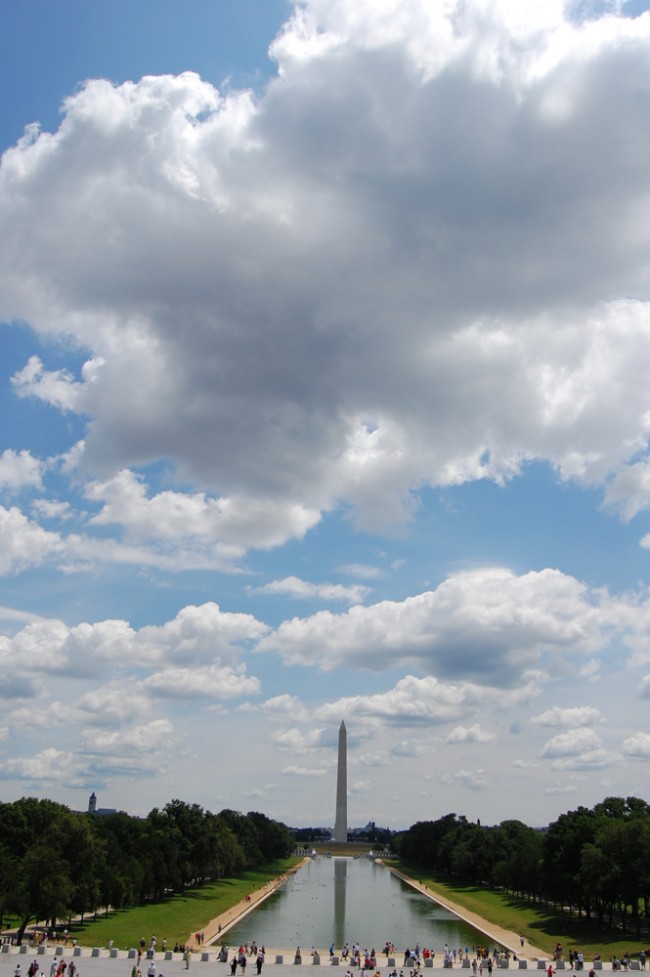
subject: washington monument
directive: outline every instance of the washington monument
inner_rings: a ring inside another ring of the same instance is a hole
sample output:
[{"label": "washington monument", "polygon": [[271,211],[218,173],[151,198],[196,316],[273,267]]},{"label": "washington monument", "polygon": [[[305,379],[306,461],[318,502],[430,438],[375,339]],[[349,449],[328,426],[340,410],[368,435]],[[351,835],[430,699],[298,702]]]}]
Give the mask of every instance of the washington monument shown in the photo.
[{"label": "washington monument", "polygon": [[342,721],[339,729],[337,779],[336,806],[336,814],[333,841],[337,843],[347,843],[347,735],[344,721]]}]

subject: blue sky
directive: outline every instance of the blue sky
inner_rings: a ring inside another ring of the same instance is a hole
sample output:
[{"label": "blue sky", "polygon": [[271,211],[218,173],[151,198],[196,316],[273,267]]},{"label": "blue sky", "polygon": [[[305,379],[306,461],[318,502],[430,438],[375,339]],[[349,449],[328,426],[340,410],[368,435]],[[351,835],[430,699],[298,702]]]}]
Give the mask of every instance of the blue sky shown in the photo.
[{"label": "blue sky", "polygon": [[648,205],[650,15],[644,2],[308,0],[299,7],[277,0],[25,2],[0,6],[0,418],[0,697],[0,800],[44,795],[82,809],[94,789],[101,805],[142,813],[175,797],[217,809],[261,810],[292,825],[333,824],[337,731],[343,718],[349,731],[350,823],[402,827],[454,811],[490,824],[513,816],[535,825],[610,794],[646,796],[650,755],[650,592],[650,303]]}]

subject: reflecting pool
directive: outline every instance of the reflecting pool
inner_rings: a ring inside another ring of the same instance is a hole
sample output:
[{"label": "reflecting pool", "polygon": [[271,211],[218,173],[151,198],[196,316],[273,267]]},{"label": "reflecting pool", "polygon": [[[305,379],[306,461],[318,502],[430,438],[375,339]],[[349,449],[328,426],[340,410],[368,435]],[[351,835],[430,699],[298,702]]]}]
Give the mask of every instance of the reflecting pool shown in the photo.
[{"label": "reflecting pool", "polygon": [[418,943],[440,953],[447,943],[450,948],[471,947],[487,942],[484,935],[414,890],[382,865],[365,858],[321,857],[312,860],[280,886],[273,895],[224,935],[224,940],[232,946],[254,941],[261,945],[291,949],[297,946],[308,952],[311,947],[326,948],[333,942],[338,952],[347,941],[351,946],[357,941],[362,948],[381,950],[387,941],[393,942],[399,952]]}]

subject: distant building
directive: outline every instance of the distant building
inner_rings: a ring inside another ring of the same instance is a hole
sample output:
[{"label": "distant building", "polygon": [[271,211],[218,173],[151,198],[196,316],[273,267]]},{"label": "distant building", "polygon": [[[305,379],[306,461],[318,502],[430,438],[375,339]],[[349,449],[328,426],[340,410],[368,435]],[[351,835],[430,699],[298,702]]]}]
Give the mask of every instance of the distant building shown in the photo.
[{"label": "distant building", "polygon": [[96,814],[101,816],[113,814],[117,813],[117,809],[99,808],[97,806],[97,797],[94,790],[89,799],[87,814]]}]

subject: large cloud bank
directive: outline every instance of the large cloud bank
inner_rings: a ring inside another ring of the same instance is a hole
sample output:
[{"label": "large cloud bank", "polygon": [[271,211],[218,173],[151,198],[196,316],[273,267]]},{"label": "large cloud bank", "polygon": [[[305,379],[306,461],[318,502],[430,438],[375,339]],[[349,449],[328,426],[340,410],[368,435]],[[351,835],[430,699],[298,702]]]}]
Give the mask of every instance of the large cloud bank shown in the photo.
[{"label": "large cloud bank", "polygon": [[[647,447],[650,367],[648,128],[650,15],[629,18],[592,7],[582,21],[558,3],[456,2],[309,2],[296,11],[270,49],[279,73],[261,94],[219,91],[192,73],[121,84],[91,80],[66,101],[60,130],[50,135],[33,128],[3,157],[0,175],[0,316],[72,338],[89,356],[77,377],[34,360],[15,377],[16,390],[89,418],[81,468],[112,488],[104,519],[116,505],[116,472],[171,458],[179,475],[238,510],[272,500],[278,509],[274,538],[261,533],[260,546],[303,534],[324,510],[343,501],[364,525],[381,525],[399,518],[411,490],[481,478],[506,479],[531,458],[547,459],[563,476],[612,485],[610,501],[629,515],[648,504],[640,461]],[[228,514],[211,514],[233,538]],[[256,541],[247,518],[242,539]]]}]

